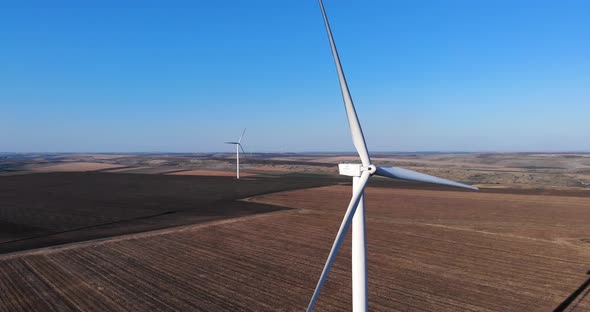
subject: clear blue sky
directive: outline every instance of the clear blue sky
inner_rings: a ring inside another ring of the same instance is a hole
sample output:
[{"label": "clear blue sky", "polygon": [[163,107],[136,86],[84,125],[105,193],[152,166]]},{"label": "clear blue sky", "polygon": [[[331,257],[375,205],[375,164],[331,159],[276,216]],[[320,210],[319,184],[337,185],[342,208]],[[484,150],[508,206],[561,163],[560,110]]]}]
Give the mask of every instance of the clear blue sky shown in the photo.
[{"label": "clear blue sky", "polygon": [[[229,151],[233,148],[220,142],[235,139],[246,126],[245,148],[251,151],[353,151],[334,67],[317,0],[152,1],[0,1],[0,152],[14,151],[91,152],[158,151],[185,152]],[[471,1],[379,1],[325,0],[326,7],[370,151],[590,151],[590,1]]]}]

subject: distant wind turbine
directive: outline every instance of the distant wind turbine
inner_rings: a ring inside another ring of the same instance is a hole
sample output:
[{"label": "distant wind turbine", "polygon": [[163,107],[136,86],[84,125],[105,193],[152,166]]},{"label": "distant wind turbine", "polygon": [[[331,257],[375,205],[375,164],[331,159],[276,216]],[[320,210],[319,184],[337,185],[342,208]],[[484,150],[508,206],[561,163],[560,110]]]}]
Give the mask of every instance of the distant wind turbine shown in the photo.
[{"label": "distant wind turbine", "polygon": [[367,293],[367,277],[364,196],[364,190],[370,177],[374,174],[391,178],[430,183],[446,185],[477,190],[475,187],[436,177],[397,167],[377,167],[371,163],[361,127],[347,84],[322,1],[319,2],[330,44],[332,53],[336,67],[341,90],[349,126],[351,132],[353,143],[360,157],[362,164],[339,164],[339,174],[353,177],[352,196],[332,247],[312,297],[306,311],[312,311],[320,292],[351,223],[353,227],[352,236],[352,278],[353,312],[367,311],[368,306]]},{"label": "distant wind turbine", "polygon": [[240,174],[239,165],[239,156],[240,148],[245,155],[245,152],[241,144],[241,141],[246,131],[246,128],[245,128],[242,133],[237,142],[223,142],[226,144],[234,144],[236,147],[236,178],[239,179],[240,177],[239,172]]}]

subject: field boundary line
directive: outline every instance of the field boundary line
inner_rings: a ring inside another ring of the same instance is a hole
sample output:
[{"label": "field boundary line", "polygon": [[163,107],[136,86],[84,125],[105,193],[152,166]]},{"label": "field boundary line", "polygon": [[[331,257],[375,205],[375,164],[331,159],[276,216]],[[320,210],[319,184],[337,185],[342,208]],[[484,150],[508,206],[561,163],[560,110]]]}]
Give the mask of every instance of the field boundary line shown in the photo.
[{"label": "field boundary line", "polygon": [[163,229],[154,230],[137,233],[123,235],[89,240],[39,248],[13,252],[0,255],[0,261],[22,257],[36,255],[46,255],[72,249],[87,247],[95,247],[111,243],[136,239],[163,235],[180,232],[188,231],[225,224],[251,220],[257,218],[278,214],[298,212],[303,209],[296,209],[274,205],[275,206],[284,208],[285,209],[244,216],[240,216],[231,218],[200,223],[196,224],[184,225]]}]

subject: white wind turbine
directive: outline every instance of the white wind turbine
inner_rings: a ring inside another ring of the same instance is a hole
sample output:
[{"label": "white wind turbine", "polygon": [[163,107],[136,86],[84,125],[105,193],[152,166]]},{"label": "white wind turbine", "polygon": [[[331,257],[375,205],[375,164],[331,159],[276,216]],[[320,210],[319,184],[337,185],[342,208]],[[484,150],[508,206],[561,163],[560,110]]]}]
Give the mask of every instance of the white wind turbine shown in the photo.
[{"label": "white wind turbine", "polygon": [[371,162],[362,131],[348,87],[322,1],[319,0],[326,30],[328,35],[332,53],[336,67],[348,122],[352,136],[353,143],[360,157],[362,164],[339,164],[339,174],[353,177],[352,192],[352,197],[349,204],[314,292],[306,311],[312,310],[337,254],[352,221],[352,264],[353,312],[367,311],[367,276],[365,226],[364,191],[370,176],[375,175],[398,179],[447,185],[477,190],[475,187],[436,177],[397,167],[376,167]]},{"label": "white wind turbine", "polygon": [[236,147],[236,178],[238,179],[240,178],[239,173],[240,173],[239,166],[239,154],[240,148],[245,155],[245,152],[241,144],[241,141],[246,131],[246,128],[245,128],[242,133],[237,142],[223,142],[226,144],[234,144]]}]

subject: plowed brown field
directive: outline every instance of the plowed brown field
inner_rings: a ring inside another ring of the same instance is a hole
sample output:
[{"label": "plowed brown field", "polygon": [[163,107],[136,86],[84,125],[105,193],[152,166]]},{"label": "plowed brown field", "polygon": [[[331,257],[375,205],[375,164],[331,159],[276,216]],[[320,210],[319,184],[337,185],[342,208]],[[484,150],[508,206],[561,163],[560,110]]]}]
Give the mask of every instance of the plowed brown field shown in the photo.
[{"label": "plowed brown field", "polygon": [[32,171],[45,172],[74,172],[95,171],[109,169],[114,169],[122,167],[122,165],[118,165],[105,163],[79,162],[70,162],[68,163],[63,163],[33,167],[31,169]]},{"label": "plowed brown field", "polygon": [[[312,292],[340,222],[350,191],[350,186],[331,186],[259,196],[248,201],[301,208],[127,236],[0,256],[0,311],[170,311],[303,311]],[[499,193],[367,188],[367,224],[369,267],[369,305],[371,311],[590,311],[586,272],[590,269],[590,249],[584,241],[590,237],[590,198],[578,196],[545,196]],[[346,241],[316,305],[316,311],[345,311],[350,309],[350,242]]]},{"label": "plowed brown field", "polygon": [[[231,177],[236,176],[235,172],[224,171],[204,170],[187,170],[185,171],[180,171],[171,173],[169,174],[176,175],[184,175],[205,176],[227,176]],[[243,172],[239,174],[243,177],[250,176],[254,176],[254,174],[251,174]]]}]

